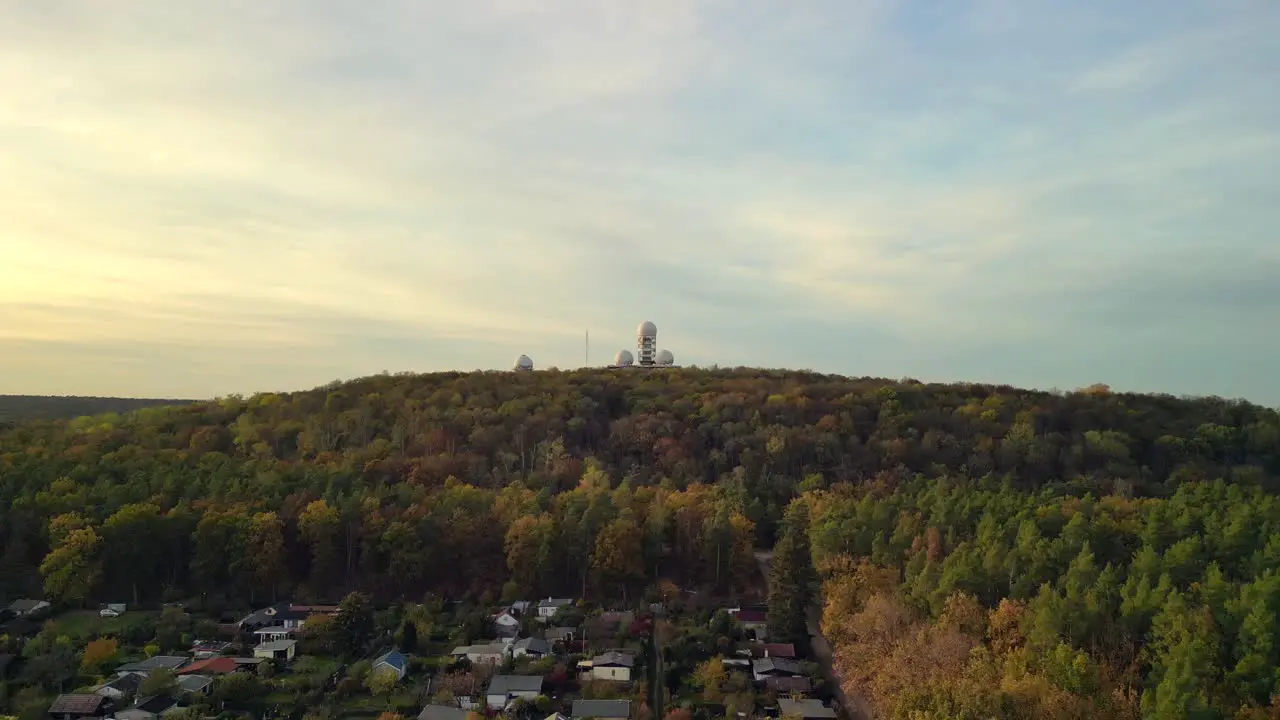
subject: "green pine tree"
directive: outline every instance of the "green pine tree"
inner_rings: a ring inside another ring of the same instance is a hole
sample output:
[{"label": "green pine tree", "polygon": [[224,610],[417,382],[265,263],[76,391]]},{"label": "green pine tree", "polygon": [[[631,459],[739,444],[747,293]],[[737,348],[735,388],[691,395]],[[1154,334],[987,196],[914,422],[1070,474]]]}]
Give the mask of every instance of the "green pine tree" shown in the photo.
[{"label": "green pine tree", "polygon": [[769,581],[767,628],[769,641],[800,643],[808,638],[806,613],[814,601],[816,574],[812,562],[808,533],[809,519],[807,506],[802,503],[794,503],[787,510],[782,535],[775,547]]}]

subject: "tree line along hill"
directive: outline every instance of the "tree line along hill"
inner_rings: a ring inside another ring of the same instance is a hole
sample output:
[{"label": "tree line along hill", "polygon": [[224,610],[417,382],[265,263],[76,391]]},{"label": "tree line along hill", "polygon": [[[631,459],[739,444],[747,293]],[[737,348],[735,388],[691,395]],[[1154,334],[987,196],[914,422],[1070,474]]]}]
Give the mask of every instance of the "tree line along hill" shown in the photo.
[{"label": "tree line along hill", "polygon": [[146,407],[188,404],[195,401],[175,399],[149,399],[67,396],[0,395],[0,423],[39,419],[69,419],[82,416],[106,413],[123,413]]},{"label": "tree line along hill", "polygon": [[65,607],[124,600],[145,604],[196,596],[240,607],[284,596],[328,601],[356,588],[380,600],[562,595],[635,600],[658,583],[734,597],[752,590],[755,549],[777,547],[769,591],[777,632],[802,636],[798,613],[818,599],[845,688],[891,718],[1014,717],[1276,718],[1280,691],[1280,414],[1248,402],[1114,393],[1101,386],[1073,393],[1045,393],[1000,386],[858,379],[791,371],[674,369],[660,372],[567,371],[376,376],[302,392],[258,395],[65,420],[36,420],[0,428],[0,595],[44,597]]}]

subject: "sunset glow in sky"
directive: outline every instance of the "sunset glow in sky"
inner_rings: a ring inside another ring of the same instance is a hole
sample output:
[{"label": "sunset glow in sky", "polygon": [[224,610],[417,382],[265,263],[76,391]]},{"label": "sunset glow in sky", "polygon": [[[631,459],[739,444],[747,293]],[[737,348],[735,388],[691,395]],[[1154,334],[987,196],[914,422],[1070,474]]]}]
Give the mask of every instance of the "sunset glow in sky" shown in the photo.
[{"label": "sunset glow in sky", "polygon": [[487,0],[445,1],[228,0],[217,2],[51,0],[0,3],[0,393],[194,397],[300,388],[379,371],[504,368],[525,352],[541,367],[582,365],[584,329],[590,329],[595,364],[634,344],[635,325],[650,318],[680,364],[805,367],[835,373],[1069,388],[1101,381],[1120,389],[1237,396],[1280,406],[1280,4],[1272,0],[955,0],[732,0]]}]

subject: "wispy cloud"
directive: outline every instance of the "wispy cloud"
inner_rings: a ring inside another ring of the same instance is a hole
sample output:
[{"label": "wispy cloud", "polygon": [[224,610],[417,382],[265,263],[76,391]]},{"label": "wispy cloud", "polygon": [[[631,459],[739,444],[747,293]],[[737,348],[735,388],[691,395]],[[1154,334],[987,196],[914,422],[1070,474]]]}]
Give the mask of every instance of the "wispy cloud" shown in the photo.
[{"label": "wispy cloud", "polygon": [[[201,395],[312,384],[377,370],[498,367],[526,351],[542,366],[580,364],[582,330],[591,327],[595,360],[630,342],[638,320],[652,318],[681,362],[792,365],[853,373],[1014,381],[1046,386],[1109,380],[1143,389],[1234,394],[1280,403],[1280,384],[1263,369],[1279,362],[1262,268],[1273,267],[1280,136],[1272,78],[1280,68],[1280,10],[1264,0],[1180,4],[978,0],[940,6],[886,0],[803,3],[660,0],[638,8],[584,1],[479,0],[463,3],[230,2],[187,6],[153,0],[57,0],[0,6],[0,391]],[[1241,366],[1240,373],[1201,373],[1229,335]],[[1151,388],[1141,368],[1171,352],[1182,359]],[[1104,350],[1125,338],[1142,338],[1141,354]],[[1079,356],[1082,338],[1096,338],[1098,358]]]}]

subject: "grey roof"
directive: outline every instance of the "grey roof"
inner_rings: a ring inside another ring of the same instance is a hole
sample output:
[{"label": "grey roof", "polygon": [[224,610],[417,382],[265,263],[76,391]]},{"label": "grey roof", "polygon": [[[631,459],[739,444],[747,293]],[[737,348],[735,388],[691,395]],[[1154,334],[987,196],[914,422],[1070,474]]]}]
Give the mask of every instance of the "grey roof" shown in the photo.
[{"label": "grey roof", "polygon": [[139,710],[153,714],[157,714],[175,705],[176,701],[166,696],[158,695],[144,698],[135,703],[129,710]]},{"label": "grey roof", "polygon": [[132,673],[128,673],[98,687],[98,691],[105,688],[111,688],[124,693],[136,692],[142,681],[142,676]]},{"label": "grey roof", "polygon": [[573,604],[573,599],[563,598],[548,598],[538,601],[537,606],[539,608],[559,608]]},{"label": "grey roof", "polygon": [[450,655],[482,654],[500,654],[506,651],[507,645],[499,642],[493,642],[491,643],[461,646],[453,649]]},{"label": "grey roof", "polygon": [[803,718],[836,718],[834,709],[824,706],[821,700],[809,699],[797,701],[788,699],[778,699],[779,708],[783,716],[797,716]]},{"label": "grey roof", "polygon": [[633,667],[635,661],[632,655],[627,654],[615,651],[610,651],[597,656],[592,659],[592,663],[593,667],[600,666],[609,666],[614,665],[628,667]]},{"label": "grey roof", "polygon": [[589,718],[600,718],[613,719],[628,718],[630,714],[630,700],[583,700],[574,700],[572,708],[572,715],[574,719]]},{"label": "grey roof", "polygon": [[115,671],[117,674],[134,672],[146,674],[159,669],[177,670],[187,664],[190,659],[184,656],[155,656],[141,661],[128,663],[117,667]]},{"label": "grey roof", "polygon": [[544,639],[531,637],[518,640],[514,645],[514,649],[539,654],[547,654],[551,652],[550,644]]},{"label": "grey roof", "polygon": [[552,641],[561,641],[576,635],[576,628],[564,626],[547,629],[544,634],[547,640]]},{"label": "grey roof", "polygon": [[525,692],[541,692],[543,681],[542,676],[502,675],[495,675],[491,681],[486,694],[493,695],[506,695]]},{"label": "grey roof", "polygon": [[16,613],[25,613],[33,610],[40,606],[48,605],[47,601],[32,599],[24,599],[14,600],[7,608]]},{"label": "grey roof", "polygon": [[798,675],[802,674],[801,666],[796,661],[783,658],[768,657],[753,661],[753,669],[756,674],[779,673],[794,675]]},{"label": "grey roof", "polygon": [[426,705],[417,716],[418,720],[466,720],[468,712],[457,707],[446,706],[442,705]]},{"label": "grey roof", "polygon": [[192,674],[179,677],[177,683],[185,692],[196,692],[202,690],[213,682],[213,677],[196,674]]}]

